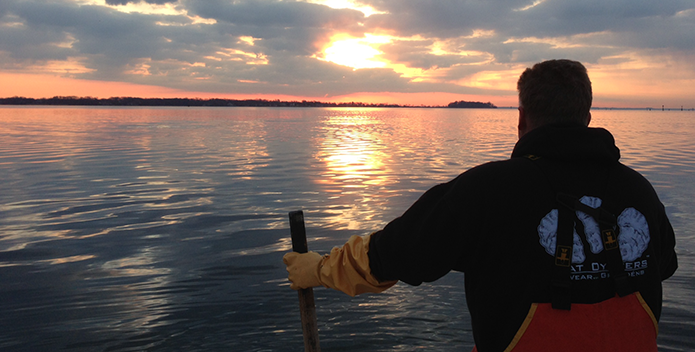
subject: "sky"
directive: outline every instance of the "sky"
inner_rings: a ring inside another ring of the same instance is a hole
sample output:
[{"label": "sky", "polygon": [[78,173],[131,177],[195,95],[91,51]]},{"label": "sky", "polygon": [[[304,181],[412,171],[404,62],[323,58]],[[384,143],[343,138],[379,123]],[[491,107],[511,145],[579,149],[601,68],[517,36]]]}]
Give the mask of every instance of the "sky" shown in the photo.
[{"label": "sky", "polygon": [[588,69],[594,92],[594,107],[695,107],[695,0],[368,0],[0,0],[0,97],[90,96],[104,98],[117,96],[303,100],[350,101],[412,105],[443,105],[459,100],[490,102],[498,106],[517,106],[516,81],[525,68],[543,60],[566,58],[583,62]]}]

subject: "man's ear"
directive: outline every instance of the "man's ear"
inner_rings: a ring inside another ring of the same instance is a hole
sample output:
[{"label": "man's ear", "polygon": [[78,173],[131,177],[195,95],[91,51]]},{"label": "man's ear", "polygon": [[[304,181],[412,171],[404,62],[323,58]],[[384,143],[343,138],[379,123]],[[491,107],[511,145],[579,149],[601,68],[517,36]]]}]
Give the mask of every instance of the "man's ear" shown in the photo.
[{"label": "man's ear", "polygon": [[587,124],[585,125],[589,126],[592,117],[590,112],[589,111],[587,118]]}]

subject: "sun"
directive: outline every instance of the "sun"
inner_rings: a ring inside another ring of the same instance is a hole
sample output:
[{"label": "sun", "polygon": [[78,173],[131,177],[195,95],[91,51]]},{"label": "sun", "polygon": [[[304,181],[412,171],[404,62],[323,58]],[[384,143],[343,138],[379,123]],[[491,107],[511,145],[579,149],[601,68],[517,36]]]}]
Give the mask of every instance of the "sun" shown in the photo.
[{"label": "sun", "polygon": [[373,68],[379,68],[387,66],[387,62],[379,59],[382,52],[377,49],[379,45],[387,43],[391,41],[390,37],[371,35],[367,34],[364,38],[359,38],[335,39],[324,51],[324,56],[323,60],[350,67],[354,69]]}]

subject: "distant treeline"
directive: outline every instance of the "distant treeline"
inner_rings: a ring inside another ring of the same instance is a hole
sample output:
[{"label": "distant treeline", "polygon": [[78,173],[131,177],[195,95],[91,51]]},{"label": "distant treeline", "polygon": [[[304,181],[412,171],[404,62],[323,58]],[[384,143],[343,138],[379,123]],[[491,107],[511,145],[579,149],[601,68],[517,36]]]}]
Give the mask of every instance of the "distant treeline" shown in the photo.
[{"label": "distant treeline", "polygon": [[449,104],[448,105],[449,108],[497,108],[495,105],[490,102],[485,103],[479,102],[457,101],[456,101]]},{"label": "distant treeline", "polygon": [[[288,101],[257,99],[247,99],[243,100],[214,98],[210,99],[186,98],[148,98],[126,97],[97,98],[93,97],[58,96],[50,98],[32,98],[20,97],[0,98],[0,105],[60,105],[83,106],[177,106],[200,107],[323,107],[424,107],[440,108],[444,106],[418,106],[376,103],[346,102],[341,103],[310,101]],[[497,108],[493,104],[489,103],[457,101],[447,106],[451,108]]]},{"label": "distant treeline", "polygon": [[398,105],[390,104],[369,104],[353,102],[347,103],[336,103],[313,101],[288,101],[257,99],[247,99],[243,100],[229,99],[220,99],[216,98],[210,99],[184,98],[148,98],[126,97],[97,98],[91,97],[60,96],[49,98],[38,98],[40,99],[22,97],[0,98],[0,104],[9,105],[66,105],[89,106],[179,106],[212,107],[238,106],[241,107],[399,107]]}]

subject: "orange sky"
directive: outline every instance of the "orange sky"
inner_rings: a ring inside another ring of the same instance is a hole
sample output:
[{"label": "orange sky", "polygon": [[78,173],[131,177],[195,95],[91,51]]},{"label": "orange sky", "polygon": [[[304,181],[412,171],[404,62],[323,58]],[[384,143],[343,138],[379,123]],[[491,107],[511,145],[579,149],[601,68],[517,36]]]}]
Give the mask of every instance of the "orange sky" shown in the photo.
[{"label": "orange sky", "polygon": [[446,105],[451,102],[460,100],[490,102],[494,101],[497,106],[517,106],[517,97],[513,93],[507,96],[479,95],[464,95],[442,92],[404,93],[387,92],[379,93],[358,93],[327,98],[296,95],[232,94],[201,92],[193,92],[162,87],[121,82],[112,82],[67,78],[54,74],[8,73],[0,71],[0,81],[10,83],[0,85],[0,97],[10,97],[17,96],[33,98],[44,98],[56,96],[71,96],[104,98],[124,96],[150,98],[196,98],[259,99],[296,101],[307,100],[311,101],[336,102],[390,103],[404,105],[427,105],[431,106]]},{"label": "orange sky", "polygon": [[[501,107],[517,106],[516,92],[511,90],[505,95],[469,95],[444,92],[401,93],[397,92],[359,93],[330,97],[319,97],[296,95],[258,94],[232,94],[189,91],[149,85],[68,78],[55,74],[12,73],[0,72],[0,97],[9,97],[18,96],[36,98],[44,98],[56,96],[72,96],[105,98],[122,96],[152,98],[196,98],[259,99],[295,101],[307,100],[311,101],[338,102],[387,103],[405,105],[419,105],[440,106],[459,100],[489,102]],[[600,70],[593,79],[594,85],[594,106],[626,108],[633,107],[659,107],[665,105],[674,109],[683,105],[686,109],[695,107],[693,99],[677,99],[670,95],[677,97],[682,86],[669,84],[667,81],[646,83],[626,77],[622,80],[611,80]]]}]

